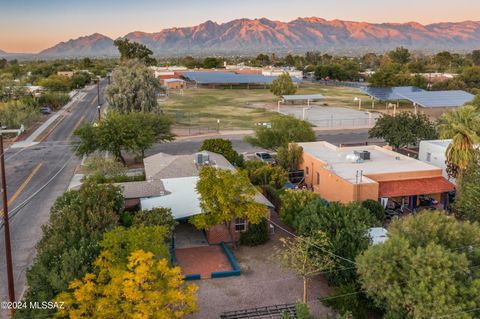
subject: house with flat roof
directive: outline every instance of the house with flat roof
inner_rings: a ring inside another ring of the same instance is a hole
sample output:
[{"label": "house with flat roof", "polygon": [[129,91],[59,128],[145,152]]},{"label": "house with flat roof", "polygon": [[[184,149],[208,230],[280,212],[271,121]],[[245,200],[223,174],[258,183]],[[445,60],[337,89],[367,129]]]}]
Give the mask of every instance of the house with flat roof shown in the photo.
[{"label": "house with flat roof", "polygon": [[455,179],[449,177],[447,172],[446,157],[446,151],[448,147],[452,141],[451,139],[447,139],[443,140],[431,140],[421,141],[419,145],[419,154],[418,159],[423,162],[433,165],[442,169],[442,175],[453,183],[456,183]]},{"label": "house with flat roof", "polygon": [[[200,205],[200,197],[196,190],[196,186],[199,179],[199,173],[202,166],[209,165],[221,169],[236,171],[235,167],[221,155],[213,152],[204,151],[200,153],[184,155],[171,155],[163,153],[159,153],[144,159],[145,181],[120,183],[116,184],[122,188],[126,203],[126,208],[137,207],[146,210],[163,207],[170,208],[175,219],[182,221],[188,220],[188,218],[202,213]],[[230,241],[228,230],[224,225],[218,225],[207,230],[206,235],[208,242],[212,244]],[[248,229],[248,222],[237,218],[232,225],[235,240],[239,239],[240,233]],[[258,191],[255,200],[270,209],[274,209],[273,205]]]},{"label": "house with flat roof", "polygon": [[448,205],[448,193],[456,187],[442,175],[442,169],[432,165],[375,145],[350,147],[337,147],[327,142],[313,142],[311,143],[298,143],[304,149],[302,168],[305,173],[305,183],[317,194],[327,201],[335,201],[346,203],[357,201],[363,201],[368,199],[379,200],[385,205],[390,199],[411,210],[417,208],[421,203],[421,198],[427,197],[438,202],[442,208]]}]

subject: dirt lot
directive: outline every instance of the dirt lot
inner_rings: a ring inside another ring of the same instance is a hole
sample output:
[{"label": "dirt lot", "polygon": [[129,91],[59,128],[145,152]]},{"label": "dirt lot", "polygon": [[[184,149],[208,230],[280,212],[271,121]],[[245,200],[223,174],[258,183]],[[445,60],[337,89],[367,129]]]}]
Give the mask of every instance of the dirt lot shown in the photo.
[{"label": "dirt lot", "polygon": [[[283,234],[276,233],[267,244],[255,247],[239,247],[234,253],[242,272],[242,276],[202,280],[193,282],[199,286],[198,299],[199,312],[191,317],[197,319],[209,319],[218,318],[222,312],[296,302],[302,299],[303,281],[292,272],[281,268],[270,259],[274,246],[279,245],[279,239]],[[327,315],[332,315],[331,311],[320,303],[316,298],[328,295],[329,286],[323,278],[313,278],[309,284],[309,305],[313,314],[322,318]]]}]

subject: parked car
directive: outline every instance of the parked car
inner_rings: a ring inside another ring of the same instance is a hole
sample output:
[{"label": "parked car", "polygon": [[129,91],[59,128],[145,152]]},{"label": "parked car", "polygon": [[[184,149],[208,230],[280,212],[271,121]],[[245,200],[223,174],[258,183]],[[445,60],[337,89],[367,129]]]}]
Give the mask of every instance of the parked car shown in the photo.
[{"label": "parked car", "polygon": [[257,159],[268,164],[275,164],[275,160],[274,159],[271,155],[271,154],[264,152],[256,152],[255,155],[256,159]]},{"label": "parked car", "polygon": [[40,113],[45,114],[47,115],[52,113],[52,111],[50,107],[46,106],[45,107],[41,107],[40,109]]}]

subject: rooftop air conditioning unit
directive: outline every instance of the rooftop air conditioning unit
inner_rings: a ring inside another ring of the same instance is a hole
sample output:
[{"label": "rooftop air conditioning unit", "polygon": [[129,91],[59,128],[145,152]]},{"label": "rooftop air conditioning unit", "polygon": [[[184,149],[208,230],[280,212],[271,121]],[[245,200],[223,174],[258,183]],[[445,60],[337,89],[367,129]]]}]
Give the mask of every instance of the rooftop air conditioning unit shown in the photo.
[{"label": "rooftop air conditioning unit", "polygon": [[209,163],[209,154],[207,153],[198,153],[197,152],[195,161],[197,165],[208,165]]}]

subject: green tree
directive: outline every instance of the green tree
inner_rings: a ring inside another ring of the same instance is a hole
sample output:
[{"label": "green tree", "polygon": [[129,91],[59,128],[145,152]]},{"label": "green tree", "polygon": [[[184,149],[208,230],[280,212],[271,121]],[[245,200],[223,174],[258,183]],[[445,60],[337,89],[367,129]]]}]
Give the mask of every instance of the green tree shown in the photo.
[{"label": "green tree", "polygon": [[213,226],[223,224],[228,230],[232,244],[236,247],[236,245],[232,231],[232,222],[237,218],[241,218],[252,224],[258,224],[267,213],[267,208],[263,205],[255,202],[256,190],[249,180],[247,176],[241,172],[236,173],[228,170],[217,169],[209,166],[204,166],[200,171],[199,178],[196,189],[200,196],[200,205],[202,209],[202,214],[191,217],[190,222],[199,229],[207,229]]},{"label": "green tree", "polygon": [[468,67],[464,69],[460,75],[460,79],[464,81],[466,84],[468,88],[480,88],[480,66],[471,66],[473,67]]},{"label": "green tree", "polygon": [[282,73],[284,74],[279,75],[276,79],[272,81],[272,83],[270,87],[270,91],[275,95],[281,97],[279,96],[286,95],[291,95],[295,94],[296,90],[296,88],[290,76],[287,72]]},{"label": "green tree", "polygon": [[162,207],[160,208],[154,208],[148,211],[147,210],[143,210],[135,213],[133,217],[133,225],[156,226],[162,226],[167,227],[168,233],[172,233],[174,229],[178,223],[174,218],[172,214],[171,209]]},{"label": "green tree", "polygon": [[475,50],[473,51],[472,52],[472,62],[473,62],[475,66],[480,66],[480,50]]},{"label": "green tree", "polygon": [[410,112],[402,112],[394,116],[385,114],[380,117],[373,128],[369,130],[369,137],[374,138],[380,138],[385,140],[390,145],[396,148],[404,147],[410,145],[418,145],[420,140],[431,139],[435,139],[437,135],[434,124],[430,121],[426,115],[422,114],[414,114]]},{"label": "green tree", "polygon": [[[100,247],[99,243],[104,233],[112,229],[118,225],[119,215],[123,207],[123,197],[119,188],[109,185],[100,185],[88,182],[83,184],[79,191],[68,191],[56,200],[51,210],[49,223],[42,227],[43,235],[37,246],[37,252],[32,265],[27,272],[28,289],[24,297],[25,302],[36,301],[51,301],[55,295],[67,289],[70,281],[81,278],[88,272],[93,270],[92,264],[100,252]],[[39,311],[32,309],[25,309],[18,312],[21,316],[30,318],[43,317],[52,310]]]},{"label": "green tree", "polygon": [[260,54],[255,58],[254,63],[255,65],[260,66],[266,66],[270,64],[270,57],[266,54]]},{"label": "green tree", "polygon": [[94,264],[102,271],[110,269],[112,267],[117,267],[126,268],[128,262],[128,258],[134,251],[141,250],[151,252],[158,261],[163,258],[167,259],[170,257],[169,253],[169,249],[166,243],[167,239],[171,235],[167,227],[160,225],[154,226],[136,225],[128,228],[118,227],[104,234],[103,239],[100,244],[102,251]]},{"label": "green tree", "polygon": [[447,148],[446,152],[447,164],[450,176],[461,176],[469,164],[476,159],[478,155],[478,151],[476,147],[480,142],[480,114],[474,106],[464,106],[453,111],[445,113],[439,121],[438,129],[441,138],[451,138],[452,142]]},{"label": "green tree", "polygon": [[85,85],[89,84],[92,80],[91,76],[89,73],[85,72],[75,72],[71,79],[71,89],[77,89],[85,87]]},{"label": "green tree", "polygon": [[[309,234],[321,231],[325,233],[329,239],[332,246],[332,250],[336,255],[352,261],[370,245],[370,239],[368,235],[368,229],[376,225],[377,221],[369,212],[366,208],[362,207],[360,203],[343,204],[337,203],[328,203],[328,206],[322,201],[318,200],[311,203],[297,215],[294,221],[294,226],[299,234],[308,236]],[[352,263],[342,259],[337,260],[338,265],[337,269],[343,267],[346,269],[333,271],[325,276],[334,284],[351,283],[356,280],[356,276],[355,269],[352,268]]]},{"label": "green tree", "polygon": [[263,126],[257,126],[254,128],[255,136],[249,136],[245,137],[245,141],[255,146],[262,147],[267,149],[276,150],[282,146],[287,147],[289,143],[296,142],[309,142],[317,140],[315,134],[311,126],[308,122],[301,120],[289,115],[290,116],[282,116],[274,118],[271,123],[271,127]]},{"label": "green tree", "polygon": [[222,59],[213,57],[208,57],[204,59],[203,63],[203,67],[207,69],[215,69],[220,68],[223,66],[223,62]]},{"label": "green tree", "polygon": [[127,39],[118,39],[114,41],[114,45],[116,46],[119,51],[121,61],[124,62],[131,60],[137,60],[147,65],[153,65],[157,62],[152,56],[153,52],[149,48],[142,44],[135,42],[131,42]]},{"label": "green tree", "polygon": [[119,113],[112,110],[104,117],[100,123],[94,124],[86,124],[75,131],[75,135],[80,138],[75,147],[77,156],[82,156],[91,154],[97,151],[107,151],[111,153],[125,165],[125,160],[122,153],[123,151],[132,152],[143,158],[145,151],[149,148],[156,142],[171,140],[173,137],[170,131],[170,120],[164,116],[150,113]]},{"label": "green tree", "polygon": [[52,75],[47,78],[41,80],[36,83],[40,86],[41,86],[50,91],[55,91],[66,92],[70,91],[70,90],[72,86],[72,80],[65,76],[53,75]]},{"label": "green tree", "polygon": [[480,227],[476,224],[458,222],[456,219],[441,213],[428,211],[393,222],[389,227],[389,239],[383,244],[371,246],[357,260],[359,278],[366,293],[380,306],[384,307],[389,318],[436,318],[456,314],[456,318],[475,318],[474,313],[462,311],[479,307],[479,302],[477,297],[480,293],[480,272],[474,266],[478,265],[480,253],[477,247],[480,242]]},{"label": "green tree", "polygon": [[323,232],[319,231],[306,236],[301,236],[289,238],[281,238],[282,245],[281,248],[276,248],[273,257],[273,259],[279,262],[281,266],[292,270],[303,279],[303,303],[307,304],[307,284],[310,277],[317,275],[321,272],[331,268],[334,264],[334,260],[328,252],[332,249],[327,236]]},{"label": "green tree", "polygon": [[112,84],[108,85],[105,93],[107,101],[112,108],[122,112],[149,112],[158,109],[157,94],[160,89],[160,82],[154,75],[153,71],[145,65],[134,60],[129,60],[113,71],[112,78]]},{"label": "green tree", "polygon": [[289,143],[288,147],[282,146],[278,148],[276,159],[276,162],[286,170],[289,171],[294,171],[298,170],[299,166],[303,161],[303,148],[295,143]]},{"label": "green tree", "polygon": [[153,253],[138,250],[129,255],[127,267],[108,267],[99,271],[104,275],[87,274],[82,280],[76,280],[71,283],[68,292],[60,294],[55,300],[65,302],[65,307],[59,310],[59,316],[73,318],[91,318],[95,319],[106,318],[118,319],[123,318],[131,319],[138,318],[181,318],[197,310],[195,293],[197,289],[195,285],[184,285],[183,276],[179,267],[169,267],[167,259],[157,260]]},{"label": "green tree", "polygon": [[394,50],[389,52],[388,55],[390,59],[393,63],[403,64],[403,65],[407,64],[410,60],[411,59],[411,55],[408,49],[403,47],[399,47]]},{"label": "green tree", "polygon": [[280,189],[284,187],[284,185],[288,179],[288,174],[282,167],[278,166],[271,165],[257,160],[252,161],[247,161],[244,166],[244,171],[246,171],[251,183],[258,186],[265,186],[269,185],[276,189]]},{"label": "green tree", "polygon": [[240,155],[233,149],[232,143],[230,140],[218,138],[208,139],[204,140],[200,148],[200,151],[208,151],[223,155],[228,161],[234,165],[238,163]]},{"label": "green tree", "polygon": [[378,221],[379,225],[383,225],[383,223],[385,219],[385,209],[378,201],[369,199],[362,202],[362,206],[368,210],[376,219]]},{"label": "green tree", "polygon": [[280,196],[281,202],[281,207],[279,213],[280,219],[286,224],[290,226],[294,226],[297,216],[308,206],[321,199],[317,195],[307,190],[287,190]]},{"label": "green tree", "polygon": [[396,63],[385,63],[380,66],[374,73],[368,78],[369,86],[374,87],[387,87],[402,86],[411,85],[412,78],[410,74],[403,65]]},{"label": "green tree", "polygon": [[465,173],[459,181],[457,181],[457,191],[454,204],[454,209],[456,216],[464,220],[467,220],[471,222],[480,222],[480,168],[477,160],[477,162],[469,164]]}]

